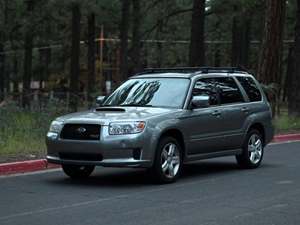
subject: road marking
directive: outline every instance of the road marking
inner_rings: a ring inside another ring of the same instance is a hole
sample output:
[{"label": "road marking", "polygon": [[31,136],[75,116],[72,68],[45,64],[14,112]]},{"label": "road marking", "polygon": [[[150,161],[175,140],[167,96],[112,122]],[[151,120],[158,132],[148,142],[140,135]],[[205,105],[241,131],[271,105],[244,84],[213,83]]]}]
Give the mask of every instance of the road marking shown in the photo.
[{"label": "road marking", "polygon": [[276,182],[276,184],[283,185],[289,184],[293,184],[294,182],[290,180],[284,180]]},{"label": "road marking", "polygon": [[54,207],[37,210],[29,211],[21,213],[14,214],[2,217],[0,217],[0,220],[7,220],[18,217],[28,216],[36,214],[40,214],[49,212],[54,211],[70,208],[83,206],[95,203],[100,203],[100,202],[116,200],[121,198],[128,197],[128,195],[118,195],[120,196],[116,196],[109,198],[103,198],[95,200],[88,201],[77,203],[72,204],[68,205],[58,206],[60,207]]}]

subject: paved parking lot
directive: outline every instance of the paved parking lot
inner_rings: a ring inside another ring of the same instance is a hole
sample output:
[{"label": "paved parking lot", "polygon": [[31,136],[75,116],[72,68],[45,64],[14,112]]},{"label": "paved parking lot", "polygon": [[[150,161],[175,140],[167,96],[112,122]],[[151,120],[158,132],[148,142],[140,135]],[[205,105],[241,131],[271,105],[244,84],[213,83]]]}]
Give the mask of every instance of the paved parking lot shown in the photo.
[{"label": "paved parking lot", "polygon": [[91,178],[84,181],[73,181],[69,179],[60,171],[55,170],[50,172],[27,175],[0,178],[0,225],[8,225],[70,225],[93,225],[98,224],[113,225],[135,224],[140,225],[147,224],[159,224],[163,225],[176,224],[195,225],[236,224],[253,224],[257,225],[280,224],[300,225],[300,142],[296,143],[281,144],[269,146],[266,151],[264,162],[261,168],[254,170],[241,170],[237,168],[233,157],[224,158],[202,161],[186,166],[184,175],[177,183],[168,185],[156,185],[150,182],[144,170],[122,169],[110,169],[98,168]]}]

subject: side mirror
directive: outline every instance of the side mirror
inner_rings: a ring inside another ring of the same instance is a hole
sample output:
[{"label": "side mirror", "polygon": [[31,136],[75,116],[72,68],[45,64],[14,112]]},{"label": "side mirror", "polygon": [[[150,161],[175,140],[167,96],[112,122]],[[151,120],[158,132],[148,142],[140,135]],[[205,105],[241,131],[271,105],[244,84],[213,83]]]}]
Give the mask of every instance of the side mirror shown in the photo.
[{"label": "side mirror", "polygon": [[194,108],[202,108],[209,107],[210,104],[209,103],[210,97],[206,95],[202,95],[200,96],[194,96],[191,103],[193,109]]},{"label": "side mirror", "polygon": [[105,99],[105,96],[98,96],[96,99],[96,106],[98,107],[102,105]]}]

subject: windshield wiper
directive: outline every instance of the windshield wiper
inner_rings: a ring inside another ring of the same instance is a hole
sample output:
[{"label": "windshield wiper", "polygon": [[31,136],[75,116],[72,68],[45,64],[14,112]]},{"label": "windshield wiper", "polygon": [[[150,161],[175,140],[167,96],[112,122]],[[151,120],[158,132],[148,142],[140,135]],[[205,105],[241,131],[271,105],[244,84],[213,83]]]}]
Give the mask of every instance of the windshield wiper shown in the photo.
[{"label": "windshield wiper", "polygon": [[143,105],[137,104],[131,103],[133,104],[123,104],[119,106],[128,107],[154,107],[151,105]]}]

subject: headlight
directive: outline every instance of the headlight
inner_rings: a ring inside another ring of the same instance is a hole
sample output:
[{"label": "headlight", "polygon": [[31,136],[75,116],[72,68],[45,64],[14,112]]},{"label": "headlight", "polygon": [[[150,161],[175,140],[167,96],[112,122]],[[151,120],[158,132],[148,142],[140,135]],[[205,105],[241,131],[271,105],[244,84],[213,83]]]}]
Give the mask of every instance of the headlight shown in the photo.
[{"label": "headlight", "polygon": [[50,126],[49,131],[49,132],[58,133],[62,130],[63,126],[63,122],[59,121],[53,121]]},{"label": "headlight", "polygon": [[142,121],[139,121],[135,122],[122,122],[110,123],[109,128],[109,134],[112,135],[117,135],[134,134],[140,133],[144,130],[146,123]]}]

